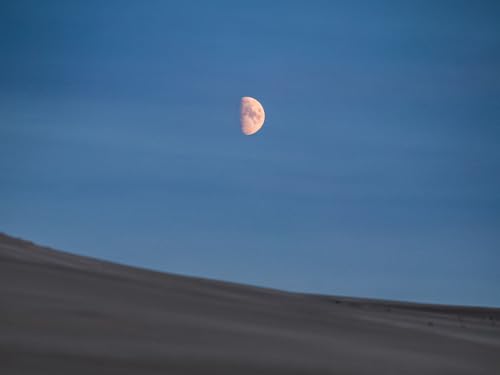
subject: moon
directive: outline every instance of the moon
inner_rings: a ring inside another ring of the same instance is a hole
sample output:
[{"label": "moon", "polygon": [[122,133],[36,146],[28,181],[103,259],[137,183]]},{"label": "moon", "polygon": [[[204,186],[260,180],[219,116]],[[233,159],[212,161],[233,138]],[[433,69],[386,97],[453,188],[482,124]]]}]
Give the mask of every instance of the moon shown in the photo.
[{"label": "moon", "polygon": [[265,113],[263,107],[259,101],[251,97],[242,97],[241,102],[240,116],[241,128],[242,133],[248,136],[257,133],[262,127],[264,123],[265,119]]}]

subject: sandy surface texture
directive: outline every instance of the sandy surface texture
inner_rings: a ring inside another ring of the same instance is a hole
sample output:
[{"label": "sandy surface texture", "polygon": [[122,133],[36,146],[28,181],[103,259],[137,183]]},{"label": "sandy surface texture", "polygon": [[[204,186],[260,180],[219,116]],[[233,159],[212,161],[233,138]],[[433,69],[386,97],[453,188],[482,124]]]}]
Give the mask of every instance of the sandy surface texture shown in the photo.
[{"label": "sandy surface texture", "polygon": [[64,253],[0,234],[0,373],[4,375],[43,374],[240,374],[455,374],[500,374],[500,309],[429,305],[290,293],[210,280],[178,276],[129,267]]}]

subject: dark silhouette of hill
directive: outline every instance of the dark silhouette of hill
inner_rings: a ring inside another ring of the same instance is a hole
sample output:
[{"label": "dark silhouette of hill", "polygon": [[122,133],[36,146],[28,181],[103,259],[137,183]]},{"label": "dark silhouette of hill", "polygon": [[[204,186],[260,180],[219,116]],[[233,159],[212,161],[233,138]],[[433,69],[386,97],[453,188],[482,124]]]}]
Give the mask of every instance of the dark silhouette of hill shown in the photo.
[{"label": "dark silhouette of hill", "polygon": [[0,373],[4,375],[43,374],[239,374],[451,374],[500,374],[500,309],[435,305],[292,293],[219,281],[161,273],[65,253],[0,234]]}]

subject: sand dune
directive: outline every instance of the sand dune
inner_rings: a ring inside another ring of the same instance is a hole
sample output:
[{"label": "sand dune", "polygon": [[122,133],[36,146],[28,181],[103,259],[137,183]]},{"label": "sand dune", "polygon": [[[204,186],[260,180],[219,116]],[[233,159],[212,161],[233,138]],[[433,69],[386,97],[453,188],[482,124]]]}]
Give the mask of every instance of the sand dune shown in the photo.
[{"label": "sand dune", "polygon": [[298,294],[210,280],[179,276],[124,266],[52,250],[0,234],[0,374],[260,374],[500,374],[500,309],[427,305],[338,297]]}]

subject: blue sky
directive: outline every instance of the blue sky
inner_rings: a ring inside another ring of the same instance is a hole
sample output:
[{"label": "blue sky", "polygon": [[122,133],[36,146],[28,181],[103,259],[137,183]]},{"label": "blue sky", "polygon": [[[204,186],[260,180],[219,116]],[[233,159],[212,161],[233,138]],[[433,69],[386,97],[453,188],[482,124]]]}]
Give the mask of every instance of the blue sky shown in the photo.
[{"label": "blue sky", "polygon": [[[186,2],[4,1],[0,8],[0,231],[73,252],[170,272],[209,277],[297,291],[434,302],[500,306],[500,45],[499,6],[493,2],[338,2],[328,1]],[[239,127],[239,99],[249,95],[263,102],[267,119],[262,131],[251,137],[242,136]]]}]

